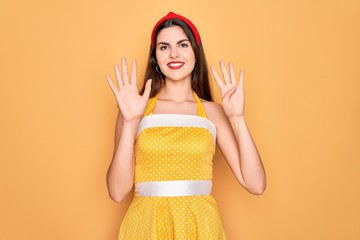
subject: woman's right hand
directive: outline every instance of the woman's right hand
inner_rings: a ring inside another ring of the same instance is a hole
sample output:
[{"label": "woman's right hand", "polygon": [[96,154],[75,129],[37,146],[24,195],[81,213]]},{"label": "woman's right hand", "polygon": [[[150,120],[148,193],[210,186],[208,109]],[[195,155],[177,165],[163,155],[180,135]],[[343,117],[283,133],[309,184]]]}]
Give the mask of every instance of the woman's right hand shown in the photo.
[{"label": "woman's right hand", "polygon": [[145,86],[145,90],[142,96],[138,93],[136,70],[136,61],[132,60],[131,78],[129,78],[128,73],[128,69],[126,59],[122,58],[121,60],[122,64],[122,72],[117,64],[114,65],[115,73],[118,85],[118,89],[115,85],[112,79],[107,74],[106,78],[115,96],[123,118],[124,122],[128,122],[137,121],[141,119],[145,110],[149,98],[151,87],[151,78],[147,81]]}]

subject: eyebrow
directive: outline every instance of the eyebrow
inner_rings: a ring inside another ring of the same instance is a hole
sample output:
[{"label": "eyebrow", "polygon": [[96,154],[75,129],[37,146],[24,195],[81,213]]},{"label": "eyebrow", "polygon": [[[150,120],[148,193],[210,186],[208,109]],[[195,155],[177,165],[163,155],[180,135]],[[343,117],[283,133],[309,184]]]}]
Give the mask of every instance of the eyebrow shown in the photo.
[{"label": "eyebrow", "polygon": [[[190,40],[188,39],[184,39],[180,40],[176,43],[179,44],[186,41],[190,42]],[[166,45],[171,45],[169,43],[165,42],[160,42],[156,45],[161,45],[159,44]]]}]

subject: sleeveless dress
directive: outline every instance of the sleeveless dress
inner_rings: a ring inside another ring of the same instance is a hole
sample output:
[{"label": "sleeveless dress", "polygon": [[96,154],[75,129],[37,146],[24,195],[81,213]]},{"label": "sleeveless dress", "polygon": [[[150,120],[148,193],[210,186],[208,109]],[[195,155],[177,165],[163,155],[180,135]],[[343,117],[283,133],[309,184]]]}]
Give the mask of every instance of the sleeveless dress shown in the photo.
[{"label": "sleeveless dress", "polygon": [[[212,162],[215,151],[216,130],[214,124],[206,118],[206,114],[198,96],[194,93],[197,104],[197,110],[198,116],[182,114],[151,114],[159,95],[149,99],[143,118],[140,123],[135,143],[135,189],[137,184],[149,182],[201,180],[212,180]],[[169,240],[173,239],[180,240],[222,240],[226,239],[221,219],[216,201],[211,194],[183,196],[140,196],[136,190],[135,195],[122,222],[118,240]]]}]

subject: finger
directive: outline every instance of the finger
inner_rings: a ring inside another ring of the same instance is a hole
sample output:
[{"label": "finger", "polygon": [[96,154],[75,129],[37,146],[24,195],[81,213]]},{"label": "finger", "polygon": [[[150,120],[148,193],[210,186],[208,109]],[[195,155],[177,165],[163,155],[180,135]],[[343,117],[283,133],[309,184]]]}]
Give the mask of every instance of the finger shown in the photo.
[{"label": "finger", "polygon": [[238,86],[242,92],[244,88],[244,72],[241,68],[240,73],[240,77],[239,81]]},{"label": "finger", "polygon": [[115,93],[117,89],[116,88],[111,78],[110,78],[107,74],[106,79],[110,87],[114,93]]},{"label": "finger", "polygon": [[123,80],[121,76],[120,70],[118,64],[114,64],[115,75],[116,75],[118,86],[120,90],[122,88],[124,84],[123,85]]},{"label": "finger", "polygon": [[236,77],[233,65],[230,61],[229,65],[230,77],[230,81],[232,85],[236,85]]},{"label": "finger", "polygon": [[149,98],[151,90],[152,79],[148,79],[145,85],[145,89],[143,94],[143,98],[144,96],[147,100]]},{"label": "finger", "polygon": [[222,99],[223,102],[229,102],[231,97],[235,92],[236,90],[236,86],[233,86],[230,90],[225,93]]},{"label": "finger", "polygon": [[124,85],[125,85],[129,84],[128,73],[127,62],[125,58],[124,57],[121,59],[122,65],[122,71],[123,81]]},{"label": "finger", "polygon": [[137,79],[136,75],[137,71],[137,64],[135,59],[132,60],[132,65],[131,78],[131,82],[129,83],[134,84],[136,85],[137,83]]},{"label": "finger", "polygon": [[227,69],[226,68],[225,64],[221,59],[220,64],[220,65],[222,72],[222,74],[224,78],[226,84],[230,83],[230,80]]},{"label": "finger", "polygon": [[211,65],[210,68],[212,74],[216,82],[220,89],[223,85],[224,85],[222,80],[218,74],[214,66]]}]

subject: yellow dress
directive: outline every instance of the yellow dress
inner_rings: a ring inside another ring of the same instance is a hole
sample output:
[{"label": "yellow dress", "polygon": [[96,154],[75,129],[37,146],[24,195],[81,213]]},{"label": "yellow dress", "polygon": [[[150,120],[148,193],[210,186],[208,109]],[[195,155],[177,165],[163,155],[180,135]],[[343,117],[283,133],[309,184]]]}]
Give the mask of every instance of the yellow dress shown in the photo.
[{"label": "yellow dress", "polygon": [[[215,151],[215,143],[216,133],[215,126],[207,118],[201,102],[194,92],[198,110],[198,116],[177,114],[151,114],[156,103],[158,96],[150,99],[140,124],[135,144],[135,183],[183,180],[212,180],[212,162]],[[212,195],[176,196],[139,196],[136,191],[134,198],[122,222],[118,240],[169,240],[173,239],[180,240],[222,240],[226,239],[217,204]]]}]

